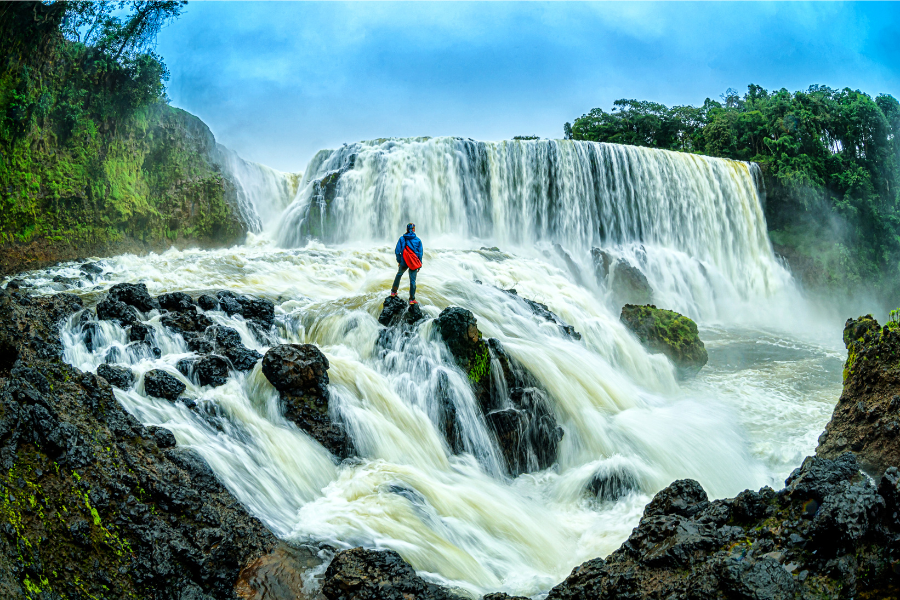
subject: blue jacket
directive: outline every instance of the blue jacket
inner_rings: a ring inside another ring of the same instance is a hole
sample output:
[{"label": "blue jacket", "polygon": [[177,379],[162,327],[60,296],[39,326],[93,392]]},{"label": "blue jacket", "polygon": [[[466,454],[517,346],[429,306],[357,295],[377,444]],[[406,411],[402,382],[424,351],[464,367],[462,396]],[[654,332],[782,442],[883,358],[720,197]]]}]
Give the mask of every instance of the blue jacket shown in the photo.
[{"label": "blue jacket", "polygon": [[414,232],[409,232],[400,237],[395,249],[395,255],[398,263],[403,263],[402,256],[404,248],[408,245],[421,261],[423,256],[424,249],[421,241]]}]

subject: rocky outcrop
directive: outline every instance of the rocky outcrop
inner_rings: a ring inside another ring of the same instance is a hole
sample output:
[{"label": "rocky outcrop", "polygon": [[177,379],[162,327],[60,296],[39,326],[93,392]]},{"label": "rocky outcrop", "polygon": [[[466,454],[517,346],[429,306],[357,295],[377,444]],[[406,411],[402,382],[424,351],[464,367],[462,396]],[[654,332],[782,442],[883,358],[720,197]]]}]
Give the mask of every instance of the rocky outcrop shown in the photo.
[{"label": "rocky outcrop", "polygon": [[510,295],[515,297],[526,305],[532,313],[546,321],[556,324],[564,335],[574,340],[581,340],[581,334],[576,331],[573,326],[567,324],[563,321],[544,304],[519,296],[516,289],[506,289],[501,291],[503,291]]},{"label": "rocky outcrop", "polygon": [[104,363],[97,368],[97,375],[106,379],[111,386],[126,390],[132,386],[135,380],[135,375],[128,367],[115,366]]},{"label": "rocky outcrop", "polygon": [[198,453],[177,446],[173,434],[164,428],[142,426],[118,404],[106,379],[64,364],[58,326],[61,321],[83,308],[76,296],[31,297],[16,291],[0,291],[0,543],[0,596],[7,598],[140,598],[212,600],[235,597],[234,586],[242,569],[276,547],[277,539],[227,492]]},{"label": "rocky outcrop", "polygon": [[327,358],[316,346],[309,344],[282,344],[269,350],[263,358],[262,371],[271,384],[280,392],[285,418],[294,423],[339,458],[345,458],[353,454],[352,441],[339,424],[334,422],[329,413],[328,370],[330,366]]},{"label": "rocky outcrop", "polygon": [[620,319],[637,337],[642,344],[651,352],[664,354],[673,362],[680,377],[689,377],[694,375],[708,362],[708,355],[704,345],[699,336],[697,327],[694,321],[676,312],[657,308],[652,305],[640,306],[627,304],[623,307]]},{"label": "rocky outcrop", "polygon": [[893,468],[876,484],[860,472],[851,453],[834,460],[809,457],[788,479],[783,490],[744,491],[733,499],[709,501],[702,487],[693,480],[679,480],[657,494],[644,511],[643,517],[626,542],[606,559],[597,558],[577,567],[565,581],[551,590],[547,600],[569,600],[589,598],[625,600],[649,598],[767,599],[798,598],[894,598],[896,579],[893,563],[900,538],[900,523],[897,516],[900,473]]},{"label": "rocky outcrop", "polygon": [[889,467],[900,465],[900,326],[892,322],[883,327],[870,315],[846,321],[843,337],[848,353],[844,369],[843,390],[830,421],[820,438],[815,454],[827,458],[834,458],[844,452],[852,451],[863,468],[877,478]]},{"label": "rocky outcrop", "polygon": [[640,270],[625,259],[615,257],[605,250],[593,248],[591,252],[597,280],[610,291],[612,300],[615,306],[622,306],[626,304],[651,304],[653,295],[653,290],[646,277]]},{"label": "rocky outcrop", "polygon": [[[486,422],[496,438],[510,475],[515,477],[522,473],[545,469],[556,461],[558,446],[563,434],[556,421],[547,395],[538,382],[524,367],[504,350],[499,340],[492,338],[484,342],[474,316],[470,311],[457,307],[449,307],[441,312],[436,322],[436,327],[459,367],[467,374]],[[460,446],[457,431],[454,425],[455,414],[449,412],[445,417],[445,434],[452,450],[458,451]],[[492,370],[498,365],[501,371],[495,378]],[[502,380],[502,385],[498,385],[498,379]]]},{"label": "rocky outcrop", "polygon": [[392,550],[369,550],[362,548],[354,548],[337,553],[325,573],[322,590],[323,596],[329,600],[460,600],[460,597],[452,594],[440,586],[427,582],[417,575],[414,569]]},{"label": "rocky outcrop", "polygon": [[171,401],[175,401],[180,394],[184,392],[186,388],[185,384],[175,377],[164,371],[159,369],[154,369],[145,374],[144,379],[144,388],[147,394],[154,397],[161,398]]},{"label": "rocky outcrop", "polygon": [[214,354],[225,357],[229,362],[232,368],[239,371],[248,371],[253,369],[258,361],[262,358],[261,354],[255,350],[249,349],[242,343],[240,335],[236,329],[220,325],[212,325],[201,334],[186,335],[182,334],[185,338],[189,349],[200,354]]}]

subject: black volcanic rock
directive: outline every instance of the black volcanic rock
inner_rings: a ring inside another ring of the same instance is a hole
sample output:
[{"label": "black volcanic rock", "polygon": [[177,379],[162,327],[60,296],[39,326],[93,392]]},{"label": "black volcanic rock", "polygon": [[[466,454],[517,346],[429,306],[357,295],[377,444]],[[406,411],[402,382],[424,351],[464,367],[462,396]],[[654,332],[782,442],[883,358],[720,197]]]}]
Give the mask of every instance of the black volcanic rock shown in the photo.
[{"label": "black volcanic rock", "polygon": [[263,358],[262,369],[264,375],[280,393],[285,417],[309,434],[331,452],[342,459],[353,454],[352,441],[340,425],[332,420],[328,411],[330,396],[328,388],[329,379],[327,371],[330,366],[327,359],[316,346],[309,344],[283,344],[270,349]]},{"label": "black volcanic rock", "polygon": [[127,304],[134,307],[142,312],[148,312],[151,310],[160,308],[159,302],[150,295],[145,284],[120,283],[113,286],[107,293],[107,298]]},{"label": "black volcanic rock", "polygon": [[135,376],[129,367],[115,366],[104,363],[97,368],[97,374],[105,379],[113,386],[125,390],[129,389],[133,384],[135,380]]},{"label": "black volcanic rock", "polygon": [[181,393],[185,391],[186,385],[168,373],[162,370],[154,369],[145,374],[144,379],[144,387],[147,394],[154,397],[166,399],[170,401],[175,401]]},{"label": "black volcanic rock", "polygon": [[283,344],[269,350],[263,358],[262,369],[263,373],[277,390],[285,392],[298,392],[310,390],[322,393],[326,390],[329,382],[327,371],[330,367],[327,357],[315,346],[311,344]]},{"label": "black volcanic rock", "polygon": [[225,358],[215,355],[207,355],[197,360],[193,367],[200,385],[204,386],[209,385],[216,387],[223,385],[227,381],[228,375],[229,365]]},{"label": "black volcanic rock", "polygon": [[416,574],[414,569],[392,550],[370,550],[362,548],[351,548],[337,553],[324,574],[322,593],[327,600],[461,600],[459,596],[455,596],[443,588],[424,580]]},{"label": "black volcanic rock", "polygon": [[0,291],[0,492],[0,598],[125,598],[190,599],[235,598],[235,585],[241,571],[275,549],[279,541],[226,490],[196,451],[176,447],[172,433],[162,428],[144,427],[118,403],[106,378],[79,370],[63,362],[58,324],[82,309],[81,301],[73,295],[36,296]]},{"label": "black volcanic rock", "polygon": [[198,304],[203,310],[208,311],[215,310],[219,310],[219,303],[218,299],[214,296],[208,294],[204,294],[198,297]]},{"label": "black volcanic rock", "polygon": [[193,300],[188,294],[181,292],[174,292],[158,295],[157,300],[160,307],[167,310],[179,312],[196,310],[196,306]]},{"label": "black volcanic rock", "polygon": [[121,326],[126,327],[138,321],[138,316],[135,308],[123,302],[107,297],[99,303],[96,308],[98,319],[118,322]]}]

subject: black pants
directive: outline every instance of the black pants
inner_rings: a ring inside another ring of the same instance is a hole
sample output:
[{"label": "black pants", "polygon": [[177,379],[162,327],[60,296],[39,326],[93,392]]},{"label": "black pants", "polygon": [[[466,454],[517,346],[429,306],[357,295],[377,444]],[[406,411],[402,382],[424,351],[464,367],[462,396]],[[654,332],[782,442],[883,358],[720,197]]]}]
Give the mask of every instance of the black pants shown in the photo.
[{"label": "black pants", "polygon": [[[407,265],[402,261],[399,265],[399,269],[395,277],[392,288],[392,292],[396,292],[398,290],[403,273],[408,269]],[[418,269],[414,270],[409,269],[410,289],[410,300],[415,299],[416,280]]]}]

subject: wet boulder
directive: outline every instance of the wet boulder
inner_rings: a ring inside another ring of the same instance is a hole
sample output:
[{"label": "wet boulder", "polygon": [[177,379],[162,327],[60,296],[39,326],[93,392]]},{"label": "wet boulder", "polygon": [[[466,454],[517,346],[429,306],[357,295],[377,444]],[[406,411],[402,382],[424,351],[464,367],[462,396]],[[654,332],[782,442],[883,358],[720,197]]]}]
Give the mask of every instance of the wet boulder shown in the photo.
[{"label": "wet boulder", "polygon": [[627,304],[623,307],[620,319],[625,326],[632,331],[643,345],[652,352],[665,354],[675,366],[680,377],[689,377],[694,375],[708,362],[708,355],[704,345],[699,336],[697,327],[694,321],[676,312],[658,308],[652,305],[640,306]]},{"label": "wet boulder", "polygon": [[105,363],[97,367],[97,374],[107,380],[113,386],[125,390],[130,389],[135,380],[135,376],[131,369],[126,367],[112,365]]},{"label": "wet boulder", "polygon": [[192,298],[187,294],[183,292],[164,293],[157,297],[160,308],[177,312],[192,311],[196,311],[196,306]]},{"label": "wet boulder", "polygon": [[563,431],[558,425],[544,393],[536,388],[515,388],[510,392],[509,407],[493,411],[486,415],[486,421],[489,427],[494,433],[511,476],[515,477],[522,473],[539,471],[548,468],[556,461],[559,444],[563,436]]},{"label": "wet boulder", "polygon": [[193,333],[200,333],[204,331],[213,324],[212,320],[204,314],[193,311],[188,311],[184,312],[170,312],[163,315],[160,319],[160,323],[166,327],[174,331],[182,334],[186,332]]},{"label": "wet boulder", "polygon": [[329,380],[327,372],[330,366],[327,357],[315,346],[311,344],[283,344],[269,350],[263,358],[262,369],[263,373],[276,389],[282,392],[293,392],[314,391],[318,393],[326,393]]},{"label": "wet boulder", "polygon": [[628,304],[648,304],[652,302],[653,290],[648,280],[641,270],[623,258],[618,258],[605,250],[593,248],[591,252],[597,281],[610,291],[613,303],[617,306]]},{"label": "wet boulder", "polygon": [[79,270],[83,273],[90,276],[94,276],[102,274],[104,270],[102,266],[98,263],[94,262],[88,262],[80,265]]},{"label": "wet boulder", "polygon": [[205,311],[219,310],[219,300],[214,296],[208,294],[204,294],[199,296],[197,302],[200,307]]},{"label": "wet boulder", "polygon": [[238,296],[232,292],[227,290],[221,290],[217,292],[216,296],[219,302],[219,310],[221,310],[230,316],[236,314],[242,315],[243,311],[243,307],[238,300]]},{"label": "wet boulder", "polygon": [[402,318],[409,304],[398,296],[387,296],[384,301],[383,308],[378,318],[378,322],[382,325],[386,327],[398,324]]},{"label": "wet boulder", "polygon": [[148,312],[154,309],[160,309],[159,302],[150,295],[145,284],[120,283],[113,286],[107,293],[107,298],[115,301],[119,301],[133,307],[142,312]]},{"label": "wet boulder", "polygon": [[343,427],[331,418],[329,411],[328,369],[330,365],[327,358],[316,346],[309,344],[283,344],[270,349],[263,358],[262,371],[268,380],[280,393],[285,418],[294,423],[339,458],[345,458],[353,453],[352,442]]},{"label": "wet boulder", "polygon": [[586,489],[591,496],[601,501],[615,501],[640,489],[640,484],[636,475],[630,469],[620,468],[604,469],[596,473],[587,484]]},{"label": "wet boulder", "polygon": [[191,364],[192,373],[196,378],[199,385],[217,387],[225,384],[227,380],[229,372],[229,363],[225,358],[215,355],[206,355],[198,359]]},{"label": "wet boulder", "polygon": [[157,426],[147,426],[147,432],[157,445],[158,448],[163,449],[175,447],[177,443],[175,436],[169,429]]},{"label": "wet boulder", "polygon": [[128,332],[129,340],[133,342],[142,341],[147,341],[152,343],[153,339],[153,329],[149,326],[139,322],[136,322],[131,325]]},{"label": "wet boulder", "polygon": [[575,330],[573,326],[569,325],[563,321],[544,304],[519,296],[516,289],[507,289],[503,291],[510,295],[515,297],[525,304],[534,315],[546,321],[556,324],[564,335],[576,341],[581,339],[581,334]]},{"label": "wet boulder", "polygon": [[338,552],[326,570],[323,582],[322,593],[327,600],[402,599],[429,600],[459,600],[459,598],[443,588],[424,580],[416,574],[415,570],[393,550],[370,550],[362,548],[354,548]]},{"label": "wet boulder", "polygon": [[297,547],[282,542],[272,551],[254,560],[242,570],[235,585],[235,592],[240,600],[313,600],[322,598],[321,594],[316,594],[315,599],[309,594],[306,582],[310,570],[320,568],[325,560],[319,556],[319,548],[305,546]]},{"label": "wet boulder", "polygon": [[228,359],[237,371],[248,371],[254,368],[257,362],[263,357],[259,352],[247,348],[242,342],[239,334],[235,329],[219,325],[215,325],[208,328],[203,337],[213,342],[211,351],[221,355]]},{"label": "wet boulder", "polygon": [[168,400],[174,402],[180,394],[184,392],[186,388],[185,384],[180,381],[175,377],[164,371],[159,369],[154,369],[145,374],[144,379],[144,388],[147,394],[151,396]]},{"label": "wet boulder", "polygon": [[126,327],[138,321],[138,316],[135,308],[121,301],[116,300],[108,296],[97,305],[96,309],[98,319],[118,322],[121,326]]},{"label": "wet boulder", "polygon": [[245,319],[254,321],[266,326],[273,326],[275,317],[274,303],[270,300],[245,296],[241,296],[237,299],[243,309],[241,313]]}]

